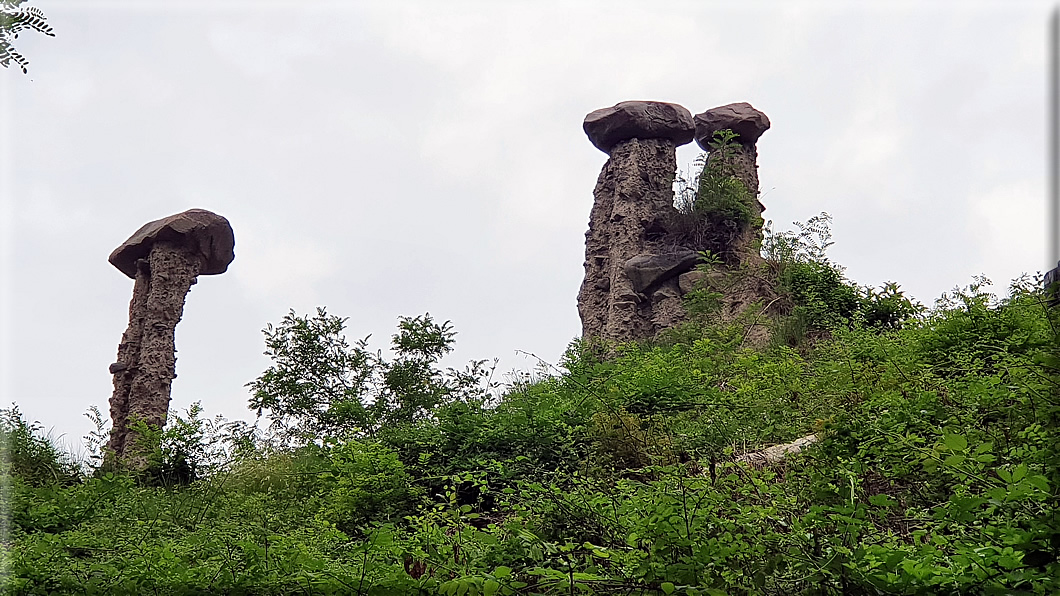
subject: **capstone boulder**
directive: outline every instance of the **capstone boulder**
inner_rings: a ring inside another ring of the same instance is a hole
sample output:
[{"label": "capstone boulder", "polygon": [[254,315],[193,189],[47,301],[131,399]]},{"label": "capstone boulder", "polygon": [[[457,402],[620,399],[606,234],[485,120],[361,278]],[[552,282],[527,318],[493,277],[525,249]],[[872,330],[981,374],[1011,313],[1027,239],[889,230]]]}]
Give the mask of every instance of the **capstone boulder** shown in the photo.
[{"label": "capstone boulder", "polygon": [[694,116],[695,138],[698,145],[705,151],[710,151],[710,143],[715,132],[727,129],[732,130],[737,136],[740,143],[746,145],[753,145],[770,126],[770,121],[766,115],[752,107],[749,103],[739,102],[710,109]]},{"label": "capstone boulder", "polygon": [[693,141],[695,128],[691,113],[685,108],[676,104],[653,101],[625,101],[611,107],[595,110],[586,116],[583,123],[583,129],[595,147],[609,154],[615,145],[633,138],[644,139],[669,139],[676,147]]},{"label": "capstone boulder", "polygon": [[127,240],[112,252],[107,260],[132,280],[136,278],[136,261],[147,258],[152,248],[158,243],[167,242],[180,245],[188,252],[202,260],[198,274],[207,275],[224,273],[234,258],[234,233],[227,219],[209,211],[201,209],[192,209],[144,224]]}]

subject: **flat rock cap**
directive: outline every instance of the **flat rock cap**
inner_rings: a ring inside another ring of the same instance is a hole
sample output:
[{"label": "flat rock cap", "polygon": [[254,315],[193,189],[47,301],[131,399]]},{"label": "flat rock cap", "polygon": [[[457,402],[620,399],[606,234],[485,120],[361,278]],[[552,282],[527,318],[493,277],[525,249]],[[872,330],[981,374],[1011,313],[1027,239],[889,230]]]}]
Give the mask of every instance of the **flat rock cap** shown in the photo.
[{"label": "flat rock cap", "polygon": [[208,275],[224,273],[234,258],[234,233],[227,219],[210,211],[199,209],[190,210],[147,223],[138,230],[109,256],[109,262],[130,278],[136,278],[136,261],[148,257],[152,247],[156,242],[165,241],[178,243],[200,257],[202,261],[201,274]]},{"label": "flat rock cap", "polygon": [[691,114],[686,108],[676,104],[653,101],[625,101],[608,108],[598,109],[588,114],[583,121],[583,129],[595,147],[607,153],[618,143],[634,138],[645,139],[661,138],[672,140],[676,146],[687,144],[693,140],[695,128]]},{"label": "flat rock cap", "polygon": [[710,151],[709,144],[713,137],[714,133],[721,130],[730,129],[738,136],[738,141],[745,145],[753,145],[763,133],[770,128],[770,121],[766,115],[752,107],[750,103],[740,102],[710,109],[694,116],[695,130],[695,140],[702,149]]}]

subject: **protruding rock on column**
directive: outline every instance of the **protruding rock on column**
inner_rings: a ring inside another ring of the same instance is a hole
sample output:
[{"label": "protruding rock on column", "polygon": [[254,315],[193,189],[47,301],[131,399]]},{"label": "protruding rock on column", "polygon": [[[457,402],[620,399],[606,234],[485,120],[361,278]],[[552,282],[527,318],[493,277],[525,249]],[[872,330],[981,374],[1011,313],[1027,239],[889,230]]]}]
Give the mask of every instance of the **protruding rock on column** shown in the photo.
[{"label": "protruding rock on column", "polygon": [[676,278],[694,266],[694,259],[689,260],[688,251],[668,245],[665,241],[667,223],[674,212],[672,186],[676,171],[676,147],[694,139],[694,125],[690,112],[677,104],[649,101],[629,101],[588,113],[582,126],[593,145],[610,155],[597,181],[586,240],[585,277],[577,299],[584,337],[618,341],[648,339],[685,317]]},{"label": "protruding rock on column", "polygon": [[111,462],[141,470],[147,463],[129,426],[138,419],[152,428],[161,429],[167,419],[172,379],[176,377],[174,334],[176,325],[182,316],[185,297],[198,276],[224,273],[234,258],[234,235],[228,219],[206,210],[193,209],[145,224],[110,255],[109,262],[130,278],[135,280],[128,327],[119,346],[117,361],[108,368],[114,376],[114,391],[110,401],[112,428],[108,449]]},{"label": "protruding rock on column", "polygon": [[1047,300],[1047,305],[1052,308],[1060,307],[1060,262],[1058,262],[1056,267],[1045,273],[1043,280],[1043,287],[1045,291],[1045,296]]},{"label": "protruding rock on column", "polygon": [[753,145],[771,125],[767,116],[746,102],[738,102],[714,108],[697,115],[693,118],[695,125],[695,138],[700,147],[707,151],[709,142],[715,132],[727,129],[731,130],[738,136],[741,143],[747,145]]}]

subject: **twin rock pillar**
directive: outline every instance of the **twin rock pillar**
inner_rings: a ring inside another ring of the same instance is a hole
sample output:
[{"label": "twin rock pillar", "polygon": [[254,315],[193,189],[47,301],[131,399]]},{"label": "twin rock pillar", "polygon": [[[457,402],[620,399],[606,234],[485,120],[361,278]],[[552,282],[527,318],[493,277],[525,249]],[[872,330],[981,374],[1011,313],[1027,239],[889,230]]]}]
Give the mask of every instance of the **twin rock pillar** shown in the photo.
[{"label": "twin rock pillar", "polygon": [[754,142],[769,125],[765,115],[746,104],[731,104],[693,117],[688,110],[676,104],[648,101],[629,101],[589,113],[582,126],[593,145],[610,155],[597,180],[586,239],[585,276],[577,298],[583,337],[618,342],[653,338],[662,330],[675,326],[686,318],[679,276],[694,269],[698,261],[697,251],[705,248],[679,243],[668,229],[676,214],[673,187],[676,171],[676,147],[696,139],[705,150],[716,130],[730,129],[739,136],[739,147],[727,158],[735,162],[731,168],[754,195],[760,216],[762,206],[757,201],[758,183]]}]

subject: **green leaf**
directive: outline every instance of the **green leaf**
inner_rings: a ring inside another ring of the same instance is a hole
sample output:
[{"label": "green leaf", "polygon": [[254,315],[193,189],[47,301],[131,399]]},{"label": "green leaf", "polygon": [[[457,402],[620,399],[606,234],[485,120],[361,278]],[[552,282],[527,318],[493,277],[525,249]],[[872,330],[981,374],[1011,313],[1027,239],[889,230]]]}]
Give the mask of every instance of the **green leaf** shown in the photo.
[{"label": "green leaf", "polygon": [[672,594],[675,590],[675,585],[670,582],[663,582],[660,586],[660,588],[664,593],[668,595]]},{"label": "green leaf", "polygon": [[1047,478],[1042,475],[1027,476],[1026,482],[1044,493],[1049,493],[1049,484]]},{"label": "green leaf", "polygon": [[870,496],[869,501],[872,505],[880,507],[889,507],[895,504],[895,503],[888,495],[882,494]]},{"label": "green leaf", "polygon": [[500,588],[500,583],[493,579],[485,580],[483,591],[484,596],[492,596],[498,592]]},{"label": "green leaf", "polygon": [[964,451],[968,447],[967,440],[962,435],[956,434],[951,434],[947,433],[944,437],[944,445],[949,449],[956,451]]},{"label": "green leaf", "polygon": [[504,579],[510,577],[512,573],[512,568],[504,566],[499,566],[494,570],[492,574],[495,578]]},{"label": "green leaf", "polygon": [[1025,464],[1021,464],[1013,470],[1011,477],[1012,482],[1018,482],[1025,477],[1027,472],[1027,468]]},{"label": "green leaf", "polygon": [[1001,503],[1005,502],[1008,492],[1004,488],[1000,487],[994,487],[986,491],[986,495],[997,503]]},{"label": "green leaf", "polygon": [[955,467],[960,466],[966,459],[966,457],[962,455],[951,455],[944,460],[944,464],[948,466]]}]

